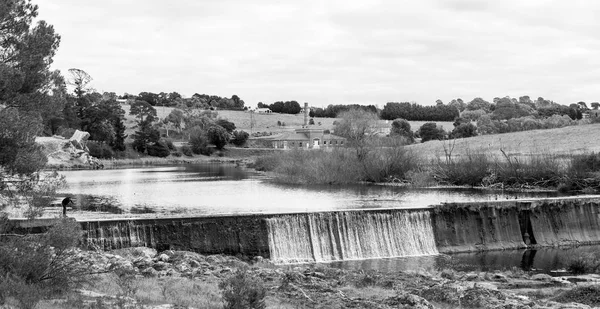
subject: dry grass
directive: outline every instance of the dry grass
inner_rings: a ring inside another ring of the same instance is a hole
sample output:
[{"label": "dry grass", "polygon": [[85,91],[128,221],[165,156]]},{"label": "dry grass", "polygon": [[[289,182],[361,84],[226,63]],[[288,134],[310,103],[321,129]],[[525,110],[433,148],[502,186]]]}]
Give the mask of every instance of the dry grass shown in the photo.
[{"label": "dry grass", "polygon": [[501,148],[510,156],[526,156],[550,153],[560,155],[566,155],[600,151],[600,140],[597,136],[600,129],[600,124],[586,124],[588,125],[571,126],[562,128],[542,130],[538,130],[472,137],[453,141],[430,141],[425,143],[412,145],[408,147],[418,153],[422,154],[430,159],[444,157],[444,148],[449,149],[454,145],[452,155],[461,156],[465,155],[469,152],[480,152],[496,156],[501,156]]}]

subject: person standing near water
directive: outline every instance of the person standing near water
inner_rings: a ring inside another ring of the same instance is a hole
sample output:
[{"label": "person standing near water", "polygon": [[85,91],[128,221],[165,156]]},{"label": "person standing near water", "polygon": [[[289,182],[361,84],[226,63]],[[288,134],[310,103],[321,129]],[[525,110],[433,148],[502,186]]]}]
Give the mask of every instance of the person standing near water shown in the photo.
[{"label": "person standing near water", "polygon": [[63,199],[61,205],[62,203],[63,211],[63,217],[66,217],[67,206],[69,206],[73,205],[73,201],[72,201],[71,197],[67,197]]}]

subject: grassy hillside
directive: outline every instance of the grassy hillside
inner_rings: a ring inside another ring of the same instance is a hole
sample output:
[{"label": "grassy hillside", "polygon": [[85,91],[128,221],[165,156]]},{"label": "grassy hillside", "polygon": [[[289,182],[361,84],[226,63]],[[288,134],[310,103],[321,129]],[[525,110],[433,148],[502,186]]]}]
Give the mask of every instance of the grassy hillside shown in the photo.
[{"label": "grassy hillside", "polygon": [[430,141],[425,143],[412,145],[408,147],[420,154],[431,158],[444,156],[444,147],[449,150],[454,144],[453,155],[463,155],[470,151],[475,152],[483,151],[493,155],[501,156],[501,149],[510,155],[521,156],[550,153],[555,154],[575,154],[587,152],[600,152],[600,124],[588,124],[584,125],[574,126],[554,129],[539,130],[480,136],[452,141]]},{"label": "grassy hillside", "polygon": [[[271,132],[276,133],[300,128],[303,124],[304,120],[303,114],[292,115],[275,113],[271,114],[260,114],[241,111],[221,110],[217,112],[219,118],[223,118],[235,123],[237,129],[249,132]],[[338,119],[332,118],[319,118],[314,118],[315,125],[311,127],[333,130],[333,122]],[[126,119],[125,124],[127,128],[126,134],[131,134],[135,131],[133,128],[136,124],[135,118],[129,115],[129,110],[130,106],[126,104],[122,106],[126,113]],[[157,115],[160,119],[164,119],[173,109],[172,107],[156,107]],[[440,126],[447,130],[451,130],[453,127],[452,122],[435,122]],[[426,121],[410,121],[412,130],[415,131]],[[391,128],[391,121],[380,120],[378,125],[382,128]],[[277,126],[278,121],[285,124],[285,126]]]}]

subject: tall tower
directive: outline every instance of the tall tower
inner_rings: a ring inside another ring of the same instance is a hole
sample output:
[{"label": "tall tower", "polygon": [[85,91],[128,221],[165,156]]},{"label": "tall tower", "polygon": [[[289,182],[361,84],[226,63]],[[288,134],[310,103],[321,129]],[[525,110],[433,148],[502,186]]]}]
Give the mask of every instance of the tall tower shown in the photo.
[{"label": "tall tower", "polygon": [[308,104],[306,101],[304,104],[304,127],[307,127],[308,125],[309,109]]}]

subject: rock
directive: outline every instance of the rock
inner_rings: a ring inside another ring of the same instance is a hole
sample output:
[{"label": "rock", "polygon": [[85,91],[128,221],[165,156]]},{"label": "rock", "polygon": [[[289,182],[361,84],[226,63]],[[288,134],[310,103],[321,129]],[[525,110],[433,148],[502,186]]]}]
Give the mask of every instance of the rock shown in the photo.
[{"label": "rock", "polygon": [[494,274],[493,274],[491,279],[495,281],[506,282],[508,282],[508,279],[506,275],[500,273],[496,273]]},{"label": "rock", "polygon": [[536,274],[531,277],[532,280],[543,281],[551,281],[552,278],[553,277],[547,274]]},{"label": "rock", "polygon": [[138,258],[133,261],[133,265],[136,267],[140,270],[146,269],[148,268],[152,268],[153,264],[152,260],[148,258],[147,258],[142,257]]},{"label": "rock", "polygon": [[573,284],[566,279],[567,278],[560,277],[552,277],[550,281],[556,285],[563,285],[567,286]]},{"label": "rock", "polygon": [[158,256],[158,261],[165,262],[169,262],[169,258],[170,259],[168,255],[163,253]]},{"label": "rock", "polygon": [[[404,293],[397,296],[388,298],[384,302],[386,305],[396,307],[402,308],[407,305],[409,308],[422,309],[432,309],[436,308],[432,305],[424,298],[413,294]],[[402,307],[399,305],[403,305]]]},{"label": "rock", "polygon": [[90,136],[90,134],[89,133],[84,131],[76,130],[73,135],[69,140],[73,146],[78,149],[85,150],[87,151],[87,146],[86,148],[85,144]]},{"label": "rock", "polygon": [[150,267],[148,268],[147,268],[142,271],[142,275],[146,277],[157,277],[158,275],[158,271],[151,267]]},{"label": "rock", "polygon": [[479,279],[479,275],[476,273],[467,273],[465,276],[465,280],[470,281],[474,281]]},{"label": "rock", "polygon": [[154,263],[153,268],[158,271],[166,270],[169,266],[169,264],[161,261],[157,261],[159,262]]}]

